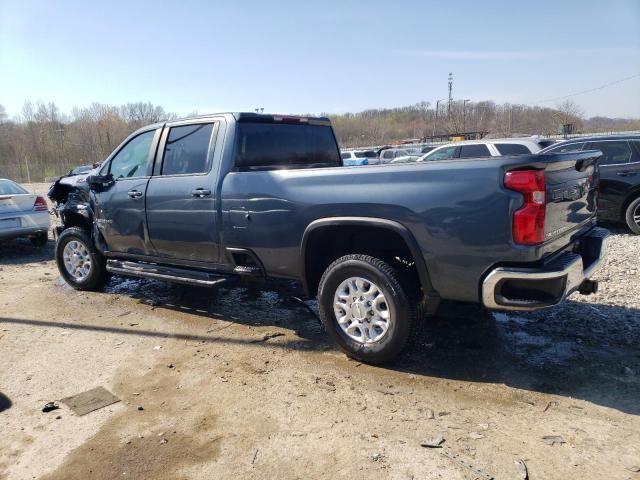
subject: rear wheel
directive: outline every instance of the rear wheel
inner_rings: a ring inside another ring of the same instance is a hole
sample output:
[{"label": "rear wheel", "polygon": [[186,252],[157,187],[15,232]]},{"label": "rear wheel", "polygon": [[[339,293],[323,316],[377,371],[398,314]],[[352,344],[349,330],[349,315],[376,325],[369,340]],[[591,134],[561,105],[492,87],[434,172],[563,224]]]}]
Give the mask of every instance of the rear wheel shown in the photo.
[{"label": "rear wheel", "polygon": [[106,263],[103,256],[95,250],[87,232],[80,228],[74,227],[65,230],[60,234],[56,246],[56,261],[60,272],[67,283],[77,290],[99,290],[107,280]]},{"label": "rear wheel", "polygon": [[401,283],[399,273],[382,260],[367,255],[347,255],[336,260],[325,271],[320,282],[318,295],[320,316],[326,331],[346,354],[362,362],[378,364],[391,361],[399,354],[407,342],[415,316],[415,302],[410,301],[410,297]]},{"label": "rear wheel", "polygon": [[35,246],[38,247],[42,247],[46,245],[48,241],[48,232],[41,232],[29,238],[30,242]]},{"label": "rear wheel", "polygon": [[640,236],[640,197],[638,197],[629,204],[626,210],[625,215],[625,220],[627,225],[632,232]]}]

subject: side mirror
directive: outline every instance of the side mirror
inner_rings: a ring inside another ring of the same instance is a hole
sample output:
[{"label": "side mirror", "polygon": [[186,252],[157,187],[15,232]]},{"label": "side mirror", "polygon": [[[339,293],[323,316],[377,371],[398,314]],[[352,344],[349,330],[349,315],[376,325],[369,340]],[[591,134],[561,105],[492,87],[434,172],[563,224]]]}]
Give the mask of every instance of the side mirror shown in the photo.
[{"label": "side mirror", "polygon": [[91,175],[87,177],[86,181],[90,189],[95,191],[110,186],[113,182],[113,175],[110,173],[103,175]]}]

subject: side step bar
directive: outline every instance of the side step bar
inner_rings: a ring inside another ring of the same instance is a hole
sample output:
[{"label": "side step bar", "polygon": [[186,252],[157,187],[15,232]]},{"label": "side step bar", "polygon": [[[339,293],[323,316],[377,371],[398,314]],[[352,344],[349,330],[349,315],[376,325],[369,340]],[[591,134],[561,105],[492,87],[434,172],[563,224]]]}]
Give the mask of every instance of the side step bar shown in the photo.
[{"label": "side step bar", "polygon": [[220,286],[238,278],[234,276],[227,276],[219,275],[202,271],[183,269],[172,267],[162,266],[154,264],[115,260],[108,260],[106,268],[110,273],[141,278],[160,280],[169,282],[208,287]]}]

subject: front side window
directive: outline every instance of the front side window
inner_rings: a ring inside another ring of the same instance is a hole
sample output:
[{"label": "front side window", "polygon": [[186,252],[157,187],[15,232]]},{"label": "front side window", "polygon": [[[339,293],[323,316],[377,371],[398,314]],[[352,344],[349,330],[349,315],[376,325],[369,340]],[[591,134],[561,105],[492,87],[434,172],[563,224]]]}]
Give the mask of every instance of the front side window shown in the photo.
[{"label": "front side window", "polygon": [[210,168],[210,156],[209,154],[211,137],[214,125],[210,123],[206,124],[189,125],[174,127],[170,128],[164,151],[161,175],[192,174],[199,174],[208,172]]},{"label": "front side window", "polygon": [[501,155],[515,155],[530,154],[532,153],[526,145],[518,144],[495,144],[495,146]]},{"label": "front side window", "polygon": [[385,150],[382,155],[383,158],[387,159],[391,159],[395,156],[394,155],[393,151],[389,150]]},{"label": "front side window", "polygon": [[236,163],[241,169],[312,168],[338,166],[342,165],[336,141],[330,126],[305,124],[257,123],[238,122],[236,150]]},{"label": "front side window", "polygon": [[599,165],[623,164],[629,162],[632,154],[631,149],[627,141],[603,141],[601,142],[593,142],[589,148],[595,150],[600,150],[603,154],[599,161]]},{"label": "front side window", "polygon": [[351,156],[350,152],[346,152],[348,153],[343,153],[342,152],[341,157],[344,161],[346,159],[350,159],[351,157]]},{"label": "front side window", "polygon": [[461,146],[460,158],[471,158],[490,157],[491,155],[489,150],[487,146],[483,144],[474,144],[470,145],[465,145]]},{"label": "front side window", "polygon": [[123,178],[130,178],[148,176],[150,168],[151,160],[150,150],[156,130],[152,130],[141,134],[135,137],[126,144],[116,155],[111,161],[108,169],[115,179]]},{"label": "front side window", "polygon": [[455,146],[448,147],[444,147],[438,150],[432,152],[425,157],[424,160],[429,161],[434,161],[452,159],[454,154],[457,147]]}]

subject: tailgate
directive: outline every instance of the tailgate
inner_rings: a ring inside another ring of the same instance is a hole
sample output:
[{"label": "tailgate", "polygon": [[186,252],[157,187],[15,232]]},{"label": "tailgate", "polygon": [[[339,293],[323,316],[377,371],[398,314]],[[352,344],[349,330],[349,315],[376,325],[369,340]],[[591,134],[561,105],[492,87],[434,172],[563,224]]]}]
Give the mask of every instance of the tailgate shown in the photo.
[{"label": "tailgate", "polygon": [[597,161],[601,154],[599,150],[574,153],[546,154],[544,158],[545,163],[546,199],[545,242],[552,240],[564,235],[591,220],[596,214],[598,179],[598,168]]}]

